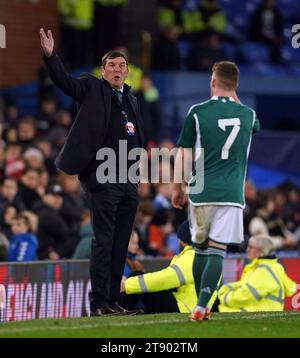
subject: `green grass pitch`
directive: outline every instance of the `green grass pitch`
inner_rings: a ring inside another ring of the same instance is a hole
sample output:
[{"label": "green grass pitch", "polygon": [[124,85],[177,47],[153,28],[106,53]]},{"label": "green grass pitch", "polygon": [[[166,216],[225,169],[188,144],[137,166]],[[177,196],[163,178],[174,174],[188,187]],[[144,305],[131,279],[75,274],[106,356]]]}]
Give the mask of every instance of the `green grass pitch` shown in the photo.
[{"label": "green grass pitch", "polygon": [[260,313],[213,313],[211,321],[197,322],[189,322],[186,314],[169,314],[143,315],[130,317],[126,316],[95,318],[56,319],[0,323],[0,337],[7,338],[11,337],[22,338],[30,337],[43,338],[73,338],[77,337],[90,338],[185,338],[202,338],[212,337],[216,338],[237,337],[250,337],[259,338],[268,337],[272,338],[283,337],[300,337],[300,312],[264,312]]}]

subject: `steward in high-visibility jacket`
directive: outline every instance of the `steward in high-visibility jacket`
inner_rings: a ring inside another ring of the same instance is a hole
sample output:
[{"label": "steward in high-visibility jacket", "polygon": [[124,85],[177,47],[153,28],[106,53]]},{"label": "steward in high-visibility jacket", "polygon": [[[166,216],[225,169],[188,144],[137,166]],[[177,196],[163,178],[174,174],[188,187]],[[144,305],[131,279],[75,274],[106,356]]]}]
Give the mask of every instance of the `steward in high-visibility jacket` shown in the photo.
[{"label": "steward in high-visibility jacket", "polygon": [[172,290],[172,294],[176,300],[179,312],[184,313],[190,313],[196,304],[197,300],[192,269],[195,252],[191,245],[186,245],[182,251],[178,255],[173,257],[168,267],[159,271],[127,278],[125,282],[125,293],[129,295],[133,294],[150,293],[168,290]]},{"label": "steward in high-visibility jacket", "polygon": [[226,16],[219,6],[218,1],[202,0],[201,4],[197,7],[181,6],[183,7],[165,6],[161,6],[158,8],[157,19],[158,26],[161,30],[172,26],[177,28],[179,34],[186,38],[187,37],[196,35],[205,30],[213,30],[220,34],[224,33],[227,23]]},{"label": "steward in high-visibility jacket", "polygon": [[93,23],[93,0],[79,0],[75,1],[69,0],[58,0],[58,8],[61,18],[63,24],[75,29],[80,30],[91,30]]},{"label": "steward in high-visibility jacket", "polygon": [[284,298],[293,295],[296,291],[296,283],[287,276],[283,267],[274,257],[255,258],[251,263],[245,266],[240,280],[232,283],[223,285],[218,292],[218,296],[220,301],[219,312],[228,312],[247,311],[251,312],[260,311],[284,311]]}]

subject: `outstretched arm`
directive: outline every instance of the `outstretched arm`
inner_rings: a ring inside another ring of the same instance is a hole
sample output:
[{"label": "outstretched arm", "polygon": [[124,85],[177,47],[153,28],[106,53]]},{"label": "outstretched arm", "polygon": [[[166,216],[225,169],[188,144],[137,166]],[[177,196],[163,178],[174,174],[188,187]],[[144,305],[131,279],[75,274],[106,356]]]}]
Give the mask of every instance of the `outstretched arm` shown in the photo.
[{"label": "outstretched arm", "polygon": [[[187,160],[189,156],[185,156],[185,154],[190,154],[187,149],[183,148],[184,147],[179,147],[176,157],[175,162],[174,175],[174,179],[172,197],[171,199],[173,207],[177,209],[183,209],[183,207],[187,200],[187,196],[183,189],[184,179],[184,172],[185,170],[184,165],[187,165]],[[192,167],[190,164],[190,168]]]},{"label": "outstretched arm", "polygon": [[194,252],[191,248],[185,252],[179,257],[175,260],[167,267],[159,271],[143,274],[144,275],[133,276],[126,279],[124,286],[126,294],[134,294],[150,292],[158,292],[166,290],[174,289],[187,284],[193,284],[193,276],[191,268],[191,262],[193,262],[194,256]]},{"label": "outstretched arm", "polygon": [[63,64],[59,58],[55,53],[54,48],[54,41],[51,30],[48,30],[46,35],[46,33],[42,27],[40,30],[40,35],[41,45],[43,49],[44,53],[44,59],[50,76],[54,84],[67,95],[71,97],[77,101],[81,101],[86,93],[86,85],[87,79],[85,78],[77,79],[69,75],[66,71]]}]

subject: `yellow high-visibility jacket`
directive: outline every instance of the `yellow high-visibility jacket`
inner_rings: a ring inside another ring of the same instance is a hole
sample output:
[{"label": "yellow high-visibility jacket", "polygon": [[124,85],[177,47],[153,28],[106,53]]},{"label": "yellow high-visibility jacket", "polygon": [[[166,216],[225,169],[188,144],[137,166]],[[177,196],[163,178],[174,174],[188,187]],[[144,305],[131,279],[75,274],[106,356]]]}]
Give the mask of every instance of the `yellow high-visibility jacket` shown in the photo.
[{"label": "yellow high-visibility jacket", "polygon": [[58,0],[58,9],[63,23],[73,28],[80,30],[91,30],[93,23],[93,18],[94,4],[93,0]]},{"label": "yellow high-visibility jacket", "polygon": [[194,281],[192,269],[195,252],[191,246],[187,245],[178,255],[173,257],[168,267],[159,271],[145,274],[128,278],[125,282],[125,290],[126,294],[136,294],[150,292],[156,292],[173,289],[172,293],[176,300],[180,313],[190,313],[196,304],[197,299],[194,285]]},{"label": "yellow high-visibility jacket", "polygon": [[96,0],[96,2],[103,6],[123,6],[127,4],[128,2],[128,0]]},{"label": "yellow high-visibility jacket", "polygon": [[283,267],[276,259],[259,258],[254,260],[244,267],[242,275],[239,281],[224,285],[219,289],[218,296],[220,301],[219,310],[221,312],[250,311],[284,311],[284,298],[293,295],[296,291],[296,283],[287,276]]}]

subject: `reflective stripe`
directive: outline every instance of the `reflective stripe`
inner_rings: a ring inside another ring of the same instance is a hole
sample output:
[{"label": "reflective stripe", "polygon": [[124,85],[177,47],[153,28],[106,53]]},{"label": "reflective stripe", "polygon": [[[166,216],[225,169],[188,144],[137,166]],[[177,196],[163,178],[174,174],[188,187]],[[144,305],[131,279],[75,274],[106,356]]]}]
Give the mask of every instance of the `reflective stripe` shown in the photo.
[{"label": "reflective stripe", "polygon": [[225,284],[224,286],[228,287],[230,291],[234,290],[233,286],[230,284]]},{"label": "reflective stripe", "polygon": [[177,266],[173,264],[173,265],[170,266],[170,268],[174,269],[174,270],[176,273],[180,283],[182,285],[186,284],[186,281],[182,272],[180,268]]},{"label": "reflective stripe", "polygon": [[227,307],[228,306],[228,302],[227,301],[228,295],[232,292],[230,291],[226,293],[224,297],[224,303]]},{"label": "reflective stripe", "polygon": [[266,297],[274,301],[274,298],[279,302],[283,303],[284,299],[283,295],[283,291],[282,286],[278,278],[275,274],[270,267],[264,264],[260,264],[262,265],[258,265],[258,268],[263,267],[261,268],[266,268],[267,270],[271,275],[278,285],[279,287],[278,297],[277,297],[273,295],[269,295]]},{"label": "reflective stripe", "polygon": [[213,248],[208,248],[207,251],[209,255],[217,255],[222,257],[223,259],[225,256],[225,251],[221,249]]},{"label": "reflective stripe", "polygon": [[146,287],[144,275],[140,275],[138,276],[138,280],[142,293],[148,292],[147,291],[147,287]]},{"label": "reflective stripe", "polygon": [[247,287],[254,297],[255,299],[260,300],[262,297],[255,288],[248,283],[246,283],[246,287]]},{"label": "reflective stripe", "polygon": [[127,4],[127,0],[96,0],[100,5],[105,6],[116,6],[123,5]]},{"label": "reflective stripe", "polygon": [[173,295],[175,298],[177,302],[178,310],[179,308],[178,302],[179,302],[186,308],[187,312],[187,313],[191,313],[192,311],[186,303],[178,299],[177,301],[177,299],[173,293]]},{"label": "reflective stripe", "polygon": [[[229,284],[227,284],[223,285],[229,288],[229,291],[225,294],[224,299],[224,304],[228,306],[227,299],[229,294],[233,291],[234,291],[233,287]],[[221,286],[221,280],[222,276],[221,274],[219,281],[219,282]]]},{"label": "reflective stripe", "polygon": [[275,296],[270,294],[271,295],[267,295],[266,298],[279,303],[283,304],[284,302],[284,300],[279,298]]}]

